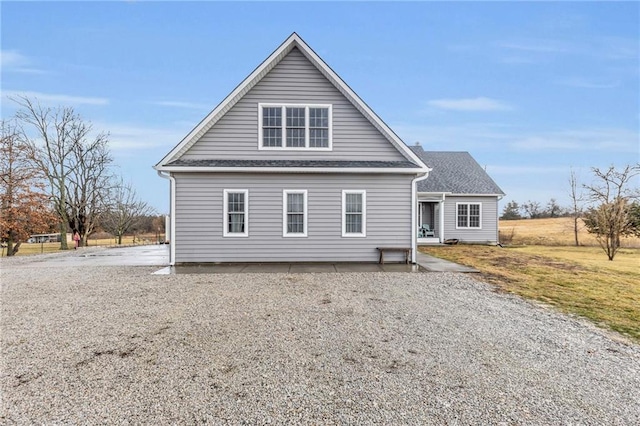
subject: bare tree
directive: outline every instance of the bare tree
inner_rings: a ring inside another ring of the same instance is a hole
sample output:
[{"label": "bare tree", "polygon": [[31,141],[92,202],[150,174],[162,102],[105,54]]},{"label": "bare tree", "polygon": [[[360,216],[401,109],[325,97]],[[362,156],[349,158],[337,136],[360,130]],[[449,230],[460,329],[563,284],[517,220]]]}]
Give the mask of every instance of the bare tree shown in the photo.
[{"label": "bare tree", "polygon": [[148,215],[155,214],[154,209],[145,202],[139,199],[135,190],[130,183],[125,184],[122,179],[111,189],[108,203],[108,207],[102,218],[101,224],[105,231],[109,232],[117,237],[117,243],[121,244],[123,235],[138,226],[139,221]]},{"label": "bare tree", "polygon": [[540,218],[542,214],[541,210],[541,206],[539,202],[535,201],[528,201],[522,205],[522,208],[526,215],[531,219],[533,219]]},{"label": "bare tree", "polygon": [[575,245],[579,247],[579,221],[582,216],[584,207],[583,208],[584,195],[580,189],[577,176],[574,170],[571,170],[569,180],[570,188],[571,210],[571,214],[573,218],[573,223],[574,225],[573,229],[574,233]]},{"label": "bare tree", "polygon": [[70,229],[78,232],[80,236],[80,246],[85,246],[88,237],[95,229],[98,223],[100,215],[107,211],[107,197],[112,181],[112,175],[109,167],[112,161],[108,148],[106,135],[100,134],[90,141],[83,140],[72,147],[74,166],[67,180],[67,216]]},{"label": "bare tree", "polygon": [[0,155],[0,236],[3,242],[7,242],[7,256],[12,256],[18,253],[21,243],[27,239],[31,233],[46,232],[55,221],[55,216],[50,212],[48,198],[44,192],[43,184],[38,178],[38,171],[29,158],[29,147],[20,140],[17,123],[3,120],[0,124],[1,128]]},{"label": "bare tree", "polygon": [[67,230],[78,231],[82,238],[81,245],[86,244],[86,238],[93,229],[100,207],[101,194],[106,189],[105,185],[108,181],[108,167],[112,161],[107,148],[108,136],[102,133],[92,137],[93,130],[91,124],[86,122],[70,107],[60,107],[54,108],[44,107],[36,100],[32,100],[27,97],[19,96],[13,100],[23,108],[17,112],[18,119],[28,125],[35,134],[34,138],[29,137],[29,132],[23,132],[23,137],[31,148],[31,156],[48,183],[48,190],[53,201],[55,211],[60,220],[61,249],[67,249]]},{"label": "bare tree", "polygon": [[583,186],[587,191],[589,199],[596,204],[585,215],[585,225],[590,233],[595,234],[597,240],[607,255],[609,260],[613,260],[620,246],[621,237],[638,233],[637,222],[634,217],[635,205],[633,201],[640,197],[639,188],[629,187],[634,177],[640,174],[640,163],[632,166],[628,165],[621,171],[612,166],[604,171],[597,168],[592,169],[596,179],[596,184]]}]

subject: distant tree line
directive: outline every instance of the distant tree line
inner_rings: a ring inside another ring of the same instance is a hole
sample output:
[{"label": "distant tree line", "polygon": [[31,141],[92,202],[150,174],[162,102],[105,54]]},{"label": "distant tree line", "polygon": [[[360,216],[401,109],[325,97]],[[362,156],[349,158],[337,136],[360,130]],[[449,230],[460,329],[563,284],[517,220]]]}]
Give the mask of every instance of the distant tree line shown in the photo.
[{"label": "distant tree line", "polygon": [[530,201],[520,204],[514,200],[507,203],[504,207],[500,219],[504,220],[535,219],[561,217],[567,217],[572,215],[571,209],[563,207],[558,204],[556,199],[552,198],[544,205],[537,201]]},{"label": "distant tree line", "polygon": [[122,235],[136,228],[150,231],[153,226],[146,224],[147,218],[156,214],[153,208],[139,198],[131,184],[125,182],[116,172],[108,145],[109,137],[107,133],[94,131],[93,127],[70,107],[45,107],[35,99],[20,96],[11,99],[20,106],[14,117],[1,120],[0,166],[0,238],[7,249],[7,256],[15,255],[24,241],[33,233],[49,233],[55,228],[61,235],[61,249],[67,249],[67,233],[78,233],[80,237],[80,246],[84,246],[89,236],[100,229],[113,234],[120,243]]},{"label": "distant tree line", "polygon": [[563,217],[573,217],[575,245],[579,246],[579,223],[582,222],[589,233],[593,234],[607,256],[609,260],[613,260],[620,246],[621,237],[634,236],[640,237],[640,188],[634,185],[634,180],[640,173],[640,164],[626,166],[620,169],[612,166],[606,169],[592,168],[593,182],[589,184],[580,184],[574,170],[571,171],[569,179],[569,196],[572,204],[567,207],[560,206],[553,197],[543,206],[540,202],[530,201],[520,204],[513,200],[504,205],[501,220],[532,219]]}]

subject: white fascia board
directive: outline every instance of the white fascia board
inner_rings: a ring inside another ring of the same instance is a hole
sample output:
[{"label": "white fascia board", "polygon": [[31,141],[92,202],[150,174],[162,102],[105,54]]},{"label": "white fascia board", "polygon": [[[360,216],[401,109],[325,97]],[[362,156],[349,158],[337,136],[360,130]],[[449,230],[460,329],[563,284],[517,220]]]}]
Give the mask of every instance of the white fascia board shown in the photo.
[{"label": "white fascia board", "polygon": [[360,173],[383,174],[416,174],[426,172],[422,169],[412,168],[383,168],[332,168],[320,167],[316,168],[296,167],[200,167],[178,166],[155,166],[154,168],[159,171],[174,172],[207,172],[212,173],[229,172],[258,173],[262,172],[267,173]]},{"label": "white fascia board", "polygon": [[462,197],[503,197],[503,194],[485,194],[463,193],[441,192],[418,192],[418,196],[427,196],[440,195]]},{"label": "white fascia board", "polygon": [[419,192],[416,194],[420,195],[431,196],[436,195],[440,196],[443,195],[451,195],[451,193],[449,192]]},{"label": "white fascia board", "polygon": [[448,193],[446,194],[450,196],[469,197],[501,197],[504,195],[500,194],[483,194],[463,193]]}]

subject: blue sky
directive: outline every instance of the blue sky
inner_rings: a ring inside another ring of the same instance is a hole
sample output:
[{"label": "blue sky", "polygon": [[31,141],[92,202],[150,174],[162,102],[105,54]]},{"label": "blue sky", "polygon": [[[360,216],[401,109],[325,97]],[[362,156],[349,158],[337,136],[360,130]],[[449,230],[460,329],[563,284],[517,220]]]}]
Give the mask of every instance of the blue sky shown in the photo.
[{"label": "blue sky", "polygon": [[168,184],[151,168],[256,67],[295,30],[408,145],[420,141],[425,149],[469,151],[508,195],[504,199],[547,201],[553,197],[568,205],[568,175],[571,167],[587,182],[590,167],[621,166],[639,161],[640,143],[640,2],[556,2],[514,3],[492,2],[323,3],[103,2],[1,2],[0,7],[2,30],[2,118],[9,118],[16,110],[8,97],[19,93],[38,98],[42,104],[72,106],[98,130],[110,132],[111,149],[120,173],[135,186],[140,196],[163,213],[168,213]]}]

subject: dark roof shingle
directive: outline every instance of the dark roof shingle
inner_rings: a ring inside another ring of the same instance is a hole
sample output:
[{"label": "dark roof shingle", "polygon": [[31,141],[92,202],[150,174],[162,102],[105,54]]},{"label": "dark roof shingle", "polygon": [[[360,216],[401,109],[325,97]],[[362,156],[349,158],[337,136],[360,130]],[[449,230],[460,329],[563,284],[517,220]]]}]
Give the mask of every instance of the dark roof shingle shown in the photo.
[{"label": "dark roof shingle", "polygon": [[424,151],[420,145],[409,147],[418,156],[432,169],[427,179],[418,182],[418,192],[448,192],[456,194],[505,194],[502,190],[468,152],[458,152]]},{"label": "dark roof shingle", "polygon": [[210,159],[192,160],[178,159],[168,164],[168,166],[225,168],[230,167],[244,167],[267,168],[272,167],[295,168],[400,168],[418,168],[419,166],[409,161],[355,161],[333,160],[244,160],[222,159]]}]

